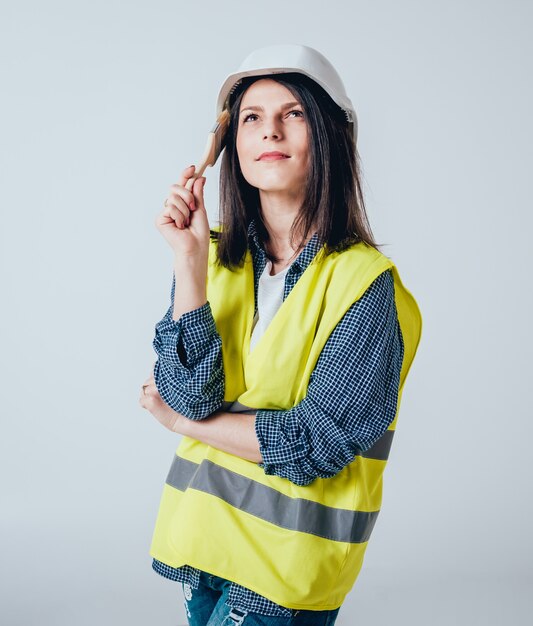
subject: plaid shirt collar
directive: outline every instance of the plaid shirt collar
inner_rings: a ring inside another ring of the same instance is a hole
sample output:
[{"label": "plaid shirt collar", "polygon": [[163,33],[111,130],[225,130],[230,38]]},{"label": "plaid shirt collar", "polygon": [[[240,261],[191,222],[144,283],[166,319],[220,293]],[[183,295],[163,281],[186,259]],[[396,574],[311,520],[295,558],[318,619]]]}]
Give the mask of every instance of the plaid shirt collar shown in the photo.
[{"label": "plaid shirt collar", "polygon": [[[295,265],[303,273],[314,258],[322,246],[319,242],[317,232],[315,232],[309,240],[298,256],[293,262],[289,271],[295,271],[292,269]],[[251,251],[266,256],[265,251],[260,242],[255,221],[253,218],[248,227],[248,240]]]}]

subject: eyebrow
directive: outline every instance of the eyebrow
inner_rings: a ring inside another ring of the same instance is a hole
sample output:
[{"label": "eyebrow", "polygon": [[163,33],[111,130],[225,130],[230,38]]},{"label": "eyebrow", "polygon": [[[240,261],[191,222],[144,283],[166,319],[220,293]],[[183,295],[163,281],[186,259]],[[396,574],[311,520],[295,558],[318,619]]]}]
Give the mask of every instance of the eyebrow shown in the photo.
[{"label": "eyebrow", "polygon": [[[257,111],[262,111],[264,107],[260,106],[252,105],[246,107],[241,110],[241,115],[244,111],[248,110]],[[298,105],[298,106],[302,105],[298,102],[294,101],[293,102],[289,102],[282,105],[281,108],[283,110]]]}]

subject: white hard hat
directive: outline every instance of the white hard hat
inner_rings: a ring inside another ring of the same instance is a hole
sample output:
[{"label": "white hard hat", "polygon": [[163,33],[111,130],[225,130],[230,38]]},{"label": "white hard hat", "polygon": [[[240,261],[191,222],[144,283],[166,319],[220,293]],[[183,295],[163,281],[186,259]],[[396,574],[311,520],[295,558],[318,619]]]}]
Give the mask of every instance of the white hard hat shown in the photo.
[{"label": "white hard hat", "polygon": [[344,85],[339,75],[331,63],[318,51],[308,46],[293,44],[274,45],[258,49],[250,53],[241,64],[237,71],[227,76],[219,92],[216,114],[217,118],[228,104],[228,99],[241,82],[244,77],[258,76],[267,74],[300,73],[307,76],[318,84],[344,112],[348,123],[352,126],[355,144],[357,140],[357,119],[354,107],[346,92]]}]

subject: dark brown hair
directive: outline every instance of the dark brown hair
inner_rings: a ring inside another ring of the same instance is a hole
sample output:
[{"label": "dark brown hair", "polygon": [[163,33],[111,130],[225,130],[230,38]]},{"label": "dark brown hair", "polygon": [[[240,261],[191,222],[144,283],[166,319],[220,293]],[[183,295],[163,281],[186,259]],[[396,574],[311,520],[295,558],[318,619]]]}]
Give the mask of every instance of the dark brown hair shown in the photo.
[{"label": "dark brown hair", "polygon": [[[217,263],[229,269],[242,264],[248,244],[247,233],[250,221],[254,218],[261,243],[267,243],[270,237],[261,217],[259,191],[245,180],[240,167],[236,146],[240,104],[245,91],[254,82],[262,78],[270,78],[285,86],[301,104],[309,129],[310,145],[309,174],[304,199],[290,231],[290,243],[294,244],[295,233],[302,233],[302,239],[297,243],[300,250],[315,226],[326,255],[344,250],[362,241],[377,249],[367,216],[362,191],[359,156],[344,112],[317,83],[300,73],[286,73],[245,78],[232,95],[230,101],[230,121],[226,136],[220,171],[220,231],[210,230],[210,238],[218,240]],[[277,258],[267,255],[274,262]]]}]

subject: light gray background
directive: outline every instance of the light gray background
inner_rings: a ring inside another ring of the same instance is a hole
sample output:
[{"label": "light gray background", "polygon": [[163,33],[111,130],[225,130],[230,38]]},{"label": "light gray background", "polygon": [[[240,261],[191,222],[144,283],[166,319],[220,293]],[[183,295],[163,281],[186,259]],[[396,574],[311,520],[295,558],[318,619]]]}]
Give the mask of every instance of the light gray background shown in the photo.
[{"label": "light gray background", "polygon": [[[424,324],[421,344],[404,392],[397,434],[386,473],[383,507],[359,579],[342,608],[337,624],[489,625],[530,623],[532,575],[530,456],[531,293],[532,15],[531,1],[459,1],[259,2],[48,2],[2,2],[0,16],[1,87],[1,351],[2,365],[0,622],[7,625],[185,625],[181,588],[153,574],[148,550],[163,483],[178,441],[138,404],[140,388],[156,357],[151,344],[155,325],[169,306],[173,253],[153,225],[169,187],[184,167],[200,158],[214,120],[216,95],[225,76],[254,48],[273,43],[301,42],[321,50],[337,67],[358,113],[366,197],[372,228],[421,306]],[[213,224],[217,218],[217,168],[207,171],[206,197]]]}]

